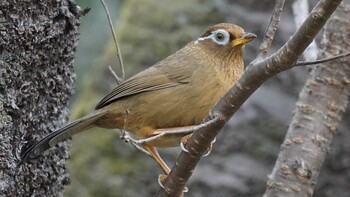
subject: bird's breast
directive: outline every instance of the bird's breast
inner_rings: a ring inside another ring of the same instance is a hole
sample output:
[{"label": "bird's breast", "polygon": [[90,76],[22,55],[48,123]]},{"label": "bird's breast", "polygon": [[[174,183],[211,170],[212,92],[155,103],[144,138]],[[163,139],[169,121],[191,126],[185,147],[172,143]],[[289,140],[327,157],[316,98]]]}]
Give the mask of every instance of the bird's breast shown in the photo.
[{"label": "bird's breast", "polygon": [[151,125],[152,127],[159,128],[166,128],[186,126],[199,124],[208,113],[218,100],[228,89],[232,85],[218,78],[215,73],[211,72],[209,73],[194,73],[194,75],[189,83],[178,85],[178,86],[146,93],[142,97],[140,96],[139,98],[143,104],[139,106],[143,112],[138,114],[144,117],[145,124]]}]

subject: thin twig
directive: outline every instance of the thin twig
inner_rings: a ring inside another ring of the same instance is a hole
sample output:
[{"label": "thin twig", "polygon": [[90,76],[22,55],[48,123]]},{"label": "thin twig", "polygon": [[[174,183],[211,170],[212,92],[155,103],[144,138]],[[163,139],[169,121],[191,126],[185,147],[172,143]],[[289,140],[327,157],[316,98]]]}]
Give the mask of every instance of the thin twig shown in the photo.
[{"label": "thin twig", "polygon": [[350,52],[346,53],[344,53],[339,55],[328,58],[321,59],[313,61],[299,61],[294,65],[297,66],[303,66],[312,65],[316,64],[323,63],[336,60],[350,56]]},{"label": "thin twig", "polygon": [[108,66],[108,68],[110,72],[115,79],[118,84],[119,84],[119,78],[111,66]]},{"label": "thin twig", "polygon": [[122,76],[122,77],[115,75],[117,79],[118,84],[120,84],[123,80],[124,82],[125,75],[125,71],[123,62],[119,45],[117,40],[115,31],[114,30],[111,18],[109,13],[108,8],[104,1],[105,0],[100,0],[103,6],[106,13],[106,14],[109,24],[113,37],[116,48],[116,52],[120,68],[121,68]]},{"label": "thin twig", "polygon": [[267,29],[266,30],[264,38],[259,48],[259,52],[256,59],[262,59],[266,57],[268,52],[270,48],[279,24],[281,15],[285,1],[286,0],[276,0],[274,9]]}]

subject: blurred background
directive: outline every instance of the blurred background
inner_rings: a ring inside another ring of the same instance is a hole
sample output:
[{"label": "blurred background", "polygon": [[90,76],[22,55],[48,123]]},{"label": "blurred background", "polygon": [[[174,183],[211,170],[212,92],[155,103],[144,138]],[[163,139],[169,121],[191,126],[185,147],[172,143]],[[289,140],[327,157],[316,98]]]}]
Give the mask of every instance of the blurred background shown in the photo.
[{"label": "blurred background", "polygon": [[[200,197],[205,196],[221,197],[226,196],[260,196],[264,192],[267,175],[271,172],[281,144],[289,124],[298,94],[308,74],[308,68],[296,68],[282,73],[266,82],[244,105],[219,135],[210,156],[203,158],[197,167],[188,185],[190,189],[188,196]],[[241,26],[248,32],[256,33],[259,37],[246,47],[246,65],[254,58],[268,23],[275,1],[263,0],[217,0],[213,1],[195,0],[190,1],[184,0],[146,0],[142,1],[132,0],[124,1],[106,0],[114,23],[128,77],[150,66],[174,52],[203,33],[208,26],[222,22],[234,23]],[[69,167],[71,182],[66,191],[65,196],[70,197],[82,196],[87,197],[118,197],[153,196],[159,187],[157,181],[158,174],[162,172],[156,163],[149,157],[119,139],[120,132],[116,130],[105,130],[95,128],[73,137]],[[81,19],[80,38],[75,64],[76,78],[76,94],[71,103],[71,120],[76,119],[92,111],[97,102],[116,86],[116,82],[108,70],[108,66],[112,66],[118,72],[115,49],[105,13],[99,0],[76,0],[82,9],[88,7],[92,10]],[[343,121],[339,128],[329,155],[322,171],[314,196],[326,197],[335,196],[350,196],[350,161],[349,122]],[[283,14],[281,24],[274,42],[272,52],[278,49],[295,31],[290,5],[291,1],[287,1]],[[160,154],[171,167],[180,153],[180,148],[160,149]],[[349,120],[348,112],[343,120]],[[312,7],[316,1],[310,1]]]}]

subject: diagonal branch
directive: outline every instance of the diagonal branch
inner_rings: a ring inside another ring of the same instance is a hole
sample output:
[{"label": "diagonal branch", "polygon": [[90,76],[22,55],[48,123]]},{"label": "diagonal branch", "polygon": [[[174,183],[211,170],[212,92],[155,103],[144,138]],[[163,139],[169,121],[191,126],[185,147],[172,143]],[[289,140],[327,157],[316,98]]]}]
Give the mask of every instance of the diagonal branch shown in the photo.
[{"label": "diagonal branch", "polygon": [[272,43],[273,40],[279,24],[282,11],[284,6],[285,0],[276,0],[274,9],[267,29],[265,33],[265,35],[261,44],[260,43],[259,52],[257,56],[257,59],[262,59],[266,57],[268,52],[271,47]]},{"label": "diagonal branch", "polygon": [[164,183],[165,189],[161,189],[158,196],[181,196],[184,187],[201,157],[219,132],[225,124],[256,89],[265,81],[278,73],[293,67],[298,58],[311,42],[330,16],[341,2],[341,0],[323,0],[317,4],[303,24],[284,46],[275,53],[264,60],[251,63],[238,81],[223,97],[216,105],[209,116],[204,120],[206,121],[215,117],[219,117],[216,122],[210,125],[206,128],[195,132],[186,145],[187,152],[181,152],[181,153],[167,178]]},{"label": "diagonal branch", "polygon": [[[309,78],[303,88],[300,94],[296,105],[296,109],[273,170],[267,181],[267,188],[264,197],[276,196],[286,196],[290,197],[299,196],[312,196],[317,179],[336,130],[337,126],[343,115],[347,106],[349,93],[350,65],[348,61],[332,61],[313,68]],[[349,1],[343,4],[326,25],[321,48],[324,52],[323,57],[335,52],[339,52],[348,48],[349,36],[343,36],[348,34],[348,27],[350,24],[350,15],[347,11],[350,7]]]}]

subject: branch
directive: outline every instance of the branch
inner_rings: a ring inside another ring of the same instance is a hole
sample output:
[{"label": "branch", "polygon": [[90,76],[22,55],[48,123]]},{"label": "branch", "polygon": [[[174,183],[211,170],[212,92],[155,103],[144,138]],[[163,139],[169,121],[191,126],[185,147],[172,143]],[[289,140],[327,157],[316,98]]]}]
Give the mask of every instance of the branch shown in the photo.
[{"label": "branch", "polygon": [[293,67],[298,58],[311,42],[330,16],[341,2],[341,0],[324,0],[319,2],[308,17],[303,24],[284,46],[274,54],[262,61],[256,61],[251,63],[238,81],[220,100],[213,109],[210,114],[204,121],[206,121],[215,117],[219,117],[216,122],[210,125],[206,128],[193,133],[186,146],[187,152],[182,151],[171,171],[164,183],[165,189],[161,189],[158,196],[181,196],[184,187],[201,157],[219,132],[225,124],[256,89],[265,81],[278,73]]},{"label": "branch", "polygon": [[261,44],[260,43],[259,52],[257,58],[257,59],[261,59],[266,57],[268,52],[270,48],[279,24],[281,15],[285,1],[286,0],[276,0],[275,5],[267,30],[266,30],[264,38]]},{"label": "branch", "polygon": [[117,83],[120,84],[123,80],[124,82],[125,75],[125,71],[124,66],[120,49],[116,36],[116,34],[114,30],[111,18],[109,13],[108,8],[104,1],[105,0],[100,0],[103,6],[106,13],[106,14],[109,24],[113,37],[114,42],[116,47],[116,53],[118,60],[119,65],[121,69],[122,75],[120,78],[118,75],[116,75],[114,71],[112,72],[110,67],[110,71],[114,74],[112,75],[117,79]]},{"label": "branch", "polygon": [[297,66],[304,66],[317,64],[324,63],[336,60],[350,56],[350,52],[346,53],[344,53],[339,55],[327,58],[320,59],[315,61],[299,61],[294,65]]},{"label": "branch", "polygon": [[120,79],[111,66],[108,66],[108,68],[112,76],[113,76],[117,83],[118,85],[120,83]]},{"label": "branch", "polygon": [[[300,93],[295,112],[283,143],[272,173],[268,176],[267,187],[264,197],[281,196],[293,197],[298,196],[312,196],[314,188],[327,153],[329,151],[333,136],[335,134],[337,126],[343,115],[347,106],[349,93],[350,75],[350,63],[347,61],[329,62],[332,58],[323,59],[329,64],[324,64],[313,68],[309,78]],[[350,3],[344,3],[329,21],[325,28],[322,50],[325,52],[324,56],[347,49],[349,40],[343,35],[348,35],[348,28],[350,24],[350,13],[347,11],[350,7]]]}]

